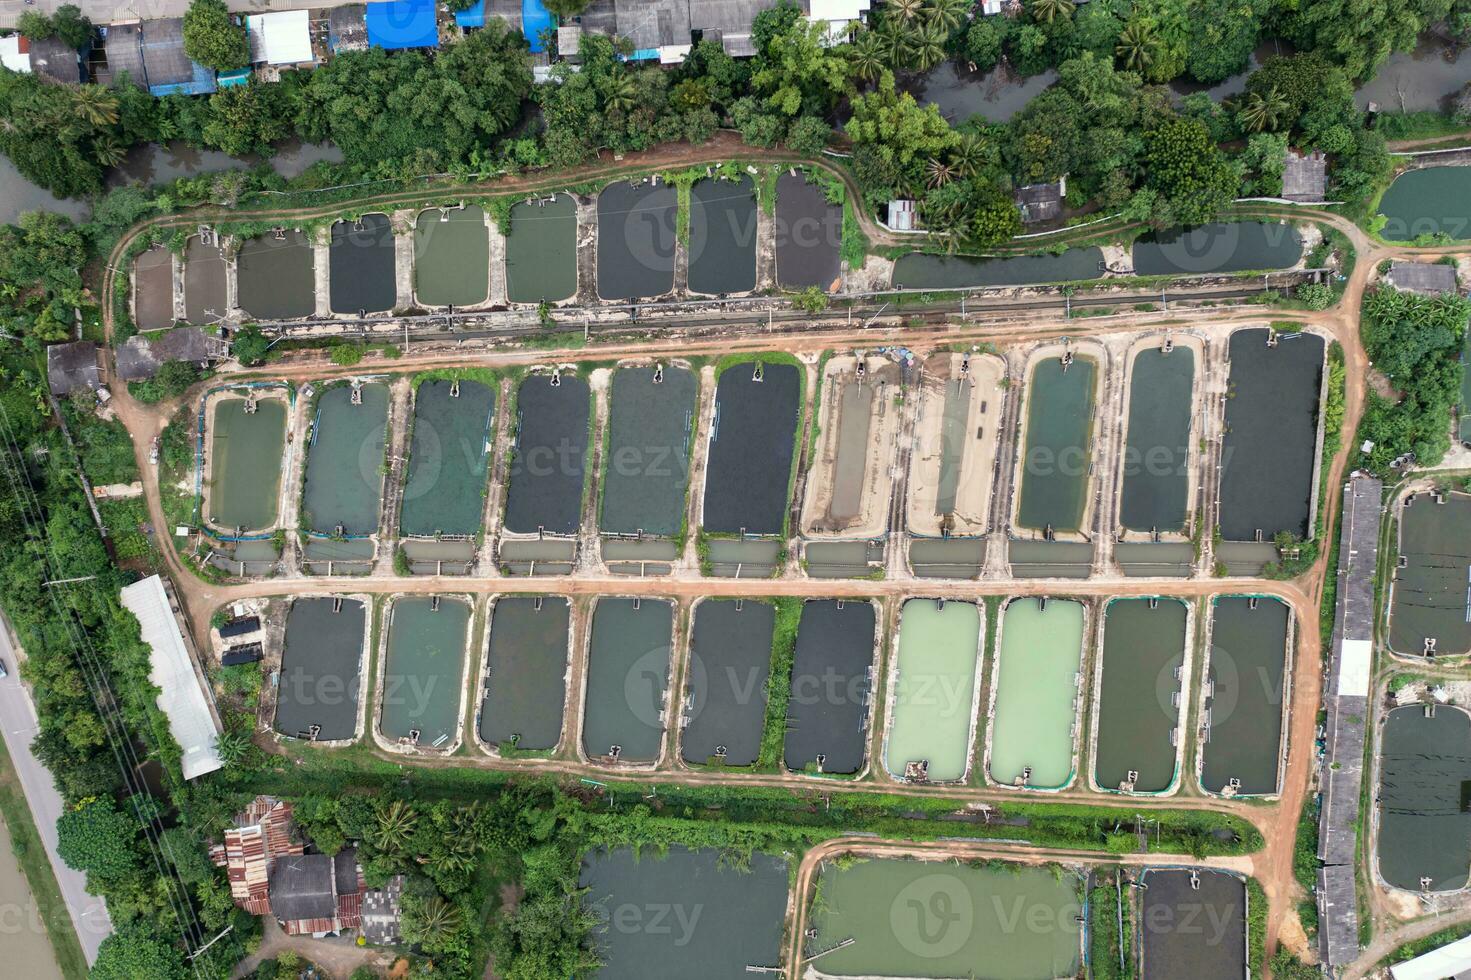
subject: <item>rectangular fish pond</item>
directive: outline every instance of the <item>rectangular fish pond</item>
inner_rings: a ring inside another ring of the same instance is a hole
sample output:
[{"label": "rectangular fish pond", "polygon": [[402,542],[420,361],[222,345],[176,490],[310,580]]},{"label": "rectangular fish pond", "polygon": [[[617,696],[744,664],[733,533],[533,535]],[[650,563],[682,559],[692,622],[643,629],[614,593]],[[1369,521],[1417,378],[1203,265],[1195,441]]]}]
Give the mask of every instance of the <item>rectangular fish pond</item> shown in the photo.
[{"label": "rectangular fish pond", "polygon": [[772,602],[751,599],[719,600],[706,598],[695,606],[686,690],[690,703],[682,738],[682,758],[692,764],[719,763],[730,766],[749,766],[756,762],[761,747],[777,608]]},{"label": "rectangular fish pond", "polygon": [[1380,875],[1389,885],[1413,892],[1458,890],[1466,887],[1471,859],[1471,814],[1467,808],[1467,776],[1471,771],[1471,716],[1461,708],[1443,704],[1396,707],[1387,714],[1380,734],[1379,783],[1376,809],[1378,870]]},{"label": "rectangular fish pond", "polygon": [[323,390],[318,400],[307,457],[301,514],[304,528],[319,534],[332,535],[340,528],[342,534],[352,538],[374,534],[378,529],[389,393],[386,384],[371,382],[356,387],[360,400],[355,402],[352,384],[337,384]]},{"label": "rectangular fish pond", "polygon": [[1191,348],[1179,344],[1166,353],[1160,348],[1141,349],[1134,357],[1129,383],[1129,402],[1119,520],[1126,529],[1145,532],[1177,532],[1184,529],[1189,505],[1192,415],[1195,354]]},{"label": "rectangular fish pond", "polygon": [[784,744],[784,759],[787,770],[855,774],[864,766],[875,651],[875,608],[869,601],[812,599],[803,603],[795,645]]},{"label": "rectangular fish pond", "polygon": [[1003,609],[993,683],[989,740],[989,776],[996,784],[1048,790],[1065,788],[1073,779],[1081,663],[1087,615],[1084,604],[1074,600],[1019,598],[1008,601]]},{"label": "rectangular fish pond", "polygon": [[260,531],[273,527],[277,521],[285,441],[287,402],[281,390],[266,396],[240,397],[232,394],[215,399],[209,425],[210,437],[206,512],[210,524],[234,532]]},{"label": "rectangular fish pond", "polygon": [[1292,615],[1288,605],[1271,597],[1221,596],[1213,599],[1208,672],[1209,695],[1206,704],[1208,730],[1202,750],[1201,783],[1206,792],[1222,793],[1229,789],[1240,795],[1272,795],[1278,792],[1288,665]]},{"label": "rectangular fish pond", "polygon": [[961,255],[941,255],[917,252],[903,255],[895,263],[891,281],[896,289],[947,289],[1001,287],[1099,279],[1103,274],[1103,255],[1098,247],[1069,249],[1059,255],[1046,255],[991,258]]},{"label": "rectangular fish pond", "polygon": [[884,529],[891,492],[893,448],[902,413],[903,367],[884,358],[837,355],[826,362],[820,387],[819,428],[808,476],[803,521],[804,532],[849,537],[878,536]]},{"label": "rectangular fish pond", "polygon": [[1099,789],[1152,794],[1163,793],[1174,787],[1177,774],[1177,745],[1183,696],[1180,676],[1187,642],[1188,606],[1179,599],[1164,597],[1113,599],[1105,607],[1096,704],[1093,780]]},{"label": "rectangular fish pond", "polygon": [[570,608],[567,598],[556,596],[500,596],[494,601],[489,624],[489,640],[478,726],[479,739],[487,745],[530,751],[554,750],[561,738],[566,692],[566,675],[569,652]]},{"label": "rectangular fish pond", "polygon": [[757,212],[754,183],[749,176],[742,174],[737,180],[703,179],[694,183],[690,191],[688,288],[693,292],[712,295],[750,292],[755,288],[756,268]]},{"label": "rectangular fish pond", "polygon": [[597,290],[601,299],[614,301],[656,297],[672,291],[674,280],[677,204],[675,187],[664,182],[631,185],[625,180],[605,187],[598,197]]},{"label": "rectangular fish pond", "polygon": [[1303,238],[1293,225],[1278,222],[1245,221],[1207,224],[1190,228],[1148,234],[1135,241],[1132,252],[1135,275],[1216,275],[1235,272],[1285,269],[1293,266],[1302,258]]},{"label": "rectangular fish pond", "polygon": [[514,454],[510,469],[504,525],[507,531],[518,534],[546,533],[564,535],[575,534],[580,526],[586,464],[591,391],[585,379],[570,373],[528,375],[521,383],[517,392]]},{"label": "rectangular fish pond", "polygon": [[1230,366],[1219,494],[1219,524],[1225,541],[1271,540],[1279,531],[1289,531],[1303,539],[1310,533],[1321,383],[1324,366],[1325,344],[1321,337],[1307,333],[1279,335],[1274,346],[1268,346],[1269,329],[1238,329],[1229,339]]},{"label": "rectangular fish pond", "polygon": [[661,365],[653,367],[620,367],[612,373],[606,459],[604,463],[600,523],[602,531],[613,534],[669,537],[678,533],[684,525],[686,493],[689,479],[689,453],[692,441],[698,386],[695,374],[687,369]]},{"label": "rectangular fish pond", "polygon": [[723,534],[777,535],[783,533],[792,474],[796,429],[801,416],[803,392],[802,371],[795,364],[740,361],[725,367],[719,374],[704,491],[703,526],[709,532]]},{"label": "rectangular fish pond", "polygon": [[1067,364],[1064,357],[1048,357],[1038,362],[1032,371],[1028,393],[1025,442],[1017,521],[1022,528],[1060,532],[1079,532],[1083,529],[1090,480],[1098,364],[1092,357],[1073,355]]},{"label": "rectangular fish pond", "polygon": [[813,287],[831,292],[839,284],[841,235],[844,216],[842,205],[830,203],[821,187],[811,182],[801,173],[786,172],[778,178],[774,229],[776,274],[781,289],[800,290]]},{"label": "rectangular fish pond", "polygon": [[592,759],[615,755],[620,762],[651,763],[661,755],[670,665],[674,606],[669,600],[604,596],[596,600],[591,626],[582,727],[583,750]]},{"label": "rectangular fish pond", "polygon": [[1073,870],[995,863],[962,864],[861,856],[823,864],[817,886],[820,892],[809,917],[817,935],[806,943],[807,970],[825,976],[845,977],[928,978],[932,980],[1047,980],[1078,975],[1081,968],[1083,880]]},{"label": "rectangular fish pond", "polygon": [[173,293],[173,253],[166,247],[156,246],[141,253],[135,258],[133,272],[134,304],[134,319],[139,330],[144,332],[165,329],[175,324]]},{"label": "rectangular fish pond", "polygon": [[190,323],[201,326],[213,325],[227,313],[226,280],[226,259],[220,247],[212,242],[208,243],[196,235],[188,240],[185,256],[184,284],[185,316]]},{"label": "rectangular fish pond", "polygon": [[413,424],[408,472],[402,500],[401,533],[412,536],[451,535],[473,535],[480,529],[487,485],[491,433],[495,412],[495,390],[477,381],[433,379],[420,382],[415,390]]},{"label": "rectangular fish pond", "polygon": [[277,234],[269,234],[245,240],[236,256],[238,304],[252,316],[267,320],[300,318],[312,315],[316,308],[314,249],[306,234],[296,229],[283,229]]},{"label": "rectangular fish pond", "polygon": [[573,195],[563,193],[518,203],[511,208],[505,260],[508,300],[517,303],[559,302],[570,297],[577,291],[577,205]]},{"label": "rectangular fish pond", "polygon": [[1401,564],[1393,572],[1389,642],[1393,651],[1410,656],[1424,656],[1432,640],[1435,656],[1454,656],[1471,652],[1471,559],[1471,495],[1460,493],[1441,494],[1442,504],[1433,493],[1419,492],[1407,497],[1400,513],[1398,553]]},{"label": "rectangular fish pond", "polygon": [[358,717],[367,611],[363,601],[334,597],[313,598],[294,598],[287,619],[275,717],[275,729],[285,735],[327,741],[346,740],[355,737]]},{"label": "rectangular fish pond", "polygon": [[1244,881],[1232,874],[1203,868],[1151,868],[1142,873],[1142,908],[1137,925],[1142,961],[1142,977],[1146,980],[1237,980],[1250,975],[1247,971],[1247,944],[1248,892]]},{"label": "rectangular fish pond", "polygon": [[434,208],[423,211],[416,217],[414,239],[414,265],[415,297],[420,304],[431,306],[475,306],[487,301],[489,288],[489,234],[485,212],[474,204],[456,208]]},{"label": "rectangular fish pond", "polygon": [[630,848],[591,851],[584,859],[579,880],[582,907],[595,918],[590,941],[602,965],[587,976],[596,980],[646,980],[700,977],[704,980],[744,980],[750,966],[780,973],[784,922],[789,890],[787,863],[780,857],[760,852],[751,854],[749,870],[733,868],[719,849],[693,850],[676,845],[662,855],[647,847],[640,855]]},{"label": "rectangular fish pond", "polygon": [[385,312],[393,308],[397,300],[396,261],[394,237],[389,216],[379,213],[365,215],[357,221],[339,221],[332,225],[329,253],[330,308],[335,313],[348,314]]},{"label": "rectangular fish pond", "polygon": [[1380,233],[1388,241],[1411,241],[1422,235],[1445,235],[1458,240],[1471,239],[1471,167],[1432,167],[1410,170],[1398,176],[1384,193],[1379,203],[1379,213],[1385,216],[1386,222]]},{"label": "rectangular fish pond", "polygon": [[896,779],[912,775],[936,782],[962,781],[968,774],[980,676],[982,614],[978,604],[913,597],[903,603],[890,704],[890,720],[885,742],[885,766]]},{"label": "rectangular fish pond", "polygon": [[380,729],[386,738],[427,748],[452,749],[457,742],[471,606],[465,599],[445,596],[405,596],[394,599],[390,607],[386,655],[380,694]]}]

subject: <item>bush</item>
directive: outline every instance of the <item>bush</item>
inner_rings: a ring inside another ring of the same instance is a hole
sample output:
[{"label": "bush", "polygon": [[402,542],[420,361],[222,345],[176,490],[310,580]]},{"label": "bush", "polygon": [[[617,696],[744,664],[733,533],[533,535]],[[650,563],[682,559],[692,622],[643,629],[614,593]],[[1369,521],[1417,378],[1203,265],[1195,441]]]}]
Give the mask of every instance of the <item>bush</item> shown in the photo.
[{"label": "bush", "polygon": [[786,142],[790,149],[805,156],[818,157],[826,147],[832,130],[824,120],[815,116],[803,116],[793,123],[787,135]]},{"label": "bush", "polygon": [[343,344],[332,347],[331,359],[334,364],[346,367],[358,364],[363,359],[363,351],[361,347]]}]

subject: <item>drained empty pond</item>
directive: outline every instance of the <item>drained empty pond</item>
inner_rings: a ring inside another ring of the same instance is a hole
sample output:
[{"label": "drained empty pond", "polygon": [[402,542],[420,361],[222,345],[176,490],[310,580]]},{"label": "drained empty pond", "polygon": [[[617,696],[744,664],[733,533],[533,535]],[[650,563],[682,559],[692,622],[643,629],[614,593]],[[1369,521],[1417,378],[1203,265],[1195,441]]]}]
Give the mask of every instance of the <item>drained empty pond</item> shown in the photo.
[{"label": "drained empty pond", "polygon": [[1119,520],[1127,528],[1138,531],[1179,531],[1184,528],[1188,509],[1190,448],[1195,353],[1188,347],[1176,346],[1168,353],[1156,348],[1140,351],[1134,358],[1129,385],[1130,391]]},{"label": "drained empty pond", "polygon": [[322,535],[369,536],[378,530],[388,399],[387,385],[371,382],[358,387],[356,401],[352,385],[338,384],[323,392],[318,402],[308,452],[302,504],[303,526]]},{"label": "drained empty pond", "polygon": [[1097,363],[1086,356],[1049,357],[1035,364],[1029,389],[1018,523],[1024,528],[1074,533],[1082,529],[1091,467],[1091,446],[1094,418]]},{"label": "drained empty pond", "polygon": [[864,761],[874,647],[875,609],[869,601],[811,600],[804,602],[796,638],[784,748],[785,766],[797,772],[810,768],[830,773],[849,774],[859,771]]},{"label": "drained empty pond", "polygon": [[478,728],[480,739],[487,744],[541,752],[555,748],[561,737],[565,698],[570,613],[568,599],[554,596],[505,596],[495,599],[490,621],[488,653]]},{"label": "drained empty pond", "polygon": [[613,371],[600,526],[603,531],[616,534],[675,535],[683,526],[697,388],[696,376],[686,368],[662,367],[624,367]]},{"label": "drained empty pond", "polygon": [[366,607],[361,601],[346,598],[328,597],[293,599],[287,618],[275,717],[275,730],[290,736],[328,741],[350,739],[355,736],[361,687],[362,649],[365,635]]},{"label": "drained empty pond", "polygon": [[489,254],[489,237],[485,214],[479,207],[468,205],[459,208],[431,209],[421,212],[416,219],[414,241],[414,272],[416,297],[420,303],[433,306],[470,306],[484,303],[488,296]]},{"label": "drained empty pond", "polygon": [[605,188],[598,198],[597,282],[599,296],[606,300],[624,300],[659,296],[673,289],[677,207],[676,192],[672,184],[644,182],[634,186],[620,181]]},{"label": "drained empty pond", "polygon": [[1246,221],[1241,222],[1213,223],[1189,228],[1149,234],[1136,241],[1133,246],[1134,271],[1138,275],[1210,275],[1244,271],[1284,269],[1294,265],[1302,258],[1303,238],[1289,223]]},{"label": "drained empty pond", "polygon": [[1097,279],[1103,275],[1101,250],[1096,247],[1067,249],[1060,255],[1021,256],[1005,258],[988,258],[960,255],[942,255],[915,252],[901,256],[895,263],[892,280],[894,287],[900,289],[945,289],[999,287]]},{"label": "drained empty pond", "polygon": [[1269,597],[1225,596],[1213,600],[1208,676],[1211,693],[1206,705],[1208,730],[1202,752],[1201,782],[1208,792],[1221,793],[1229,789],[1244,795],[1268,795],[1277,793],[1284,710],[1284,679],[1291,612],[1284,603]]},{"label": "drained empty pond", "polygon": [[781,288],[797,290],[813,287],[831,291],[840,276],[840,247],[844,208],[827,201],[824,191],[801,174],[788,172],[778,178],[774,235],[777,278]]},{"label": "drained empty pond", "polygon": [[252,316],[264,319],[290,319],[312,315],[315,310],[314,250],[311,242],[301,230],[283,229],[277,234],[269,234],[244,241],[236,257],[238,303]]},{"label": "drained empty pond", "polygon": [[1023,598],[1010,600],[1003,610],[991,716],[989,775],[995,783],[1043,789],[1059,789],[1071,781],[1074,767],[1075,733],[1085,621],[1084,604],[1071,600]]},{"label": "drained empty pond", "polygon": [[274,397],[252,399],[231,396],[217,399],[212,412],[209,469],[208,506],[210,523],[229,530],[254,531],[274,526],[277,518],[287,410],[285,399]]},{"label": "drained empty pond", "polygon": [[175,323],[173,297],[173,253],[165,247],[153,247],[138,255],[134,262],[133,283],[135,294],[134,315],[139,331],[150,331],[168,328]]},{"label": "drained empty pond", "polygon": [[795,433],[801,407],[802,373],[794,364],[745,361],[729,365],[719,374],[704,491],[703,527],[709,532],[771,535],[783,532],[792,470]]},{"label": "drained empty pond", "polygon": [[1181,600],[1170,598],[1115,599],[1106,606],[1094,758],[1094,782],[1102,789],[1161,794],[1174,784],[1176,776],[1175,736],[1180,714],[1176,698],[1181,696],[1179,676],[1187,639],[1188,608]]},{"label": "drained empty pond", "polygon": [[787,864],[781,858],[761,852],[751,854],[748,871],[731,867],[721,850],[672,847],[662,855],[646,849],[639,855],[630,848],[593,851],[584,858],[579,884],[585,890],[580,901],[596,922],[591,931],[591,944],[603,963],[592,975],[599,980],[640,980],[699,977],[709,980],[737,980],[749,976],[748,965],[779,973],[783,927],[789,889]]},{"label": "drained empty pond", "polygon": [[555,302],[567,299],[576,292],[577,204],[570,194],[556,194],[548,197],[517,203],[510,211],[510,229],[506,237],[506,257],[507,295],[510,302],[525,303]]},{"label": "drained empty pond", "polygon": [[755,259],[757,232],[757,213],[754,182],[743,174],[738,180],[706,179],[695,182],[690,192],[688,287],[692,291],[711,295],[746,292],[755,288]]},{"label": "drained empty pond", "polygon": [[599,597],[594,610],[589,648],[583,720],[583,748],[589,759],[613,755],[625,762],[654,762],[660,754],[671,656],[672,602],[647,598]]},{"label": "drained empty pond", "polygon": [[190,323],[202,326],[215,324],[227,312],[226,283],[226,260],[220,247],[195,236],[188,240],[185,257],[184,292],[186,318]]},{"label": "drained empty pond", "polygon": [[1463,710],[1447,705],[1410,705],[1390,710],[1384,722],[1381,736],[1377,847],[1380,875],[1392,886],[1415,892],[1456,890],[1467,886],[1471,856],[1471,813],[1467,809],[1467,776],[1471,771],[1471,717]]},{"label": "drained empty pond", "polygon": [[447,597],[411,596],[394,599],[390,611],[386,663],[382,683],[380,728],[388,739],[409,740],[422,747],[445,748],[457,739],[470,604],[462,599]]},{"label": "drained empty pond", "polygon": [[890,728],[886,740],[886,766],[891,775],[902,778],[912,773],[935,782],[962,780],[968,772],[976,693],[979,675],[981,614],[974,603],[915,598],[907,600],[902,607],[897,664],[897,681],[892,699]]},{"label": "drained empty pond", "polygon": [[495,390],[476,381],[425,380],[415,390],[413,424],[407,480],[403,493],[401,532],[407,535],[472,535],[480,528],[489,461],[491,429],[495,411]]},{"label": "drained empty pond", "polygon": [[506,503],[505,528],[512,533],[533,533],[574,534],[580,525],[585,472],[590,405],[588,383],[576,375],[533,374],[522,381],[517,394],[515,444]]},{"label": "drained empty pond", "polygon": [[[1072,872],[994,862],[979,865],[862,857],[823,864],[818,885],[821,897],[810,918],[817,935],[806,942],[806,956],[833,949],[808,967],[829,976],[870,977],[923,977],[938,980],[963,980],[981,976],[994,980],[1050,980],[1077,975],[1081,964],[1081,882]],[[1016,916],[1024,915],[1020,928]]]},{"label": "drained empty pond", "polygon": [[1398,176],[1382,196],[1378,210],[1387,219],[1380,235],[1391,241],[1410,241],[1422,235],[1444,234],[1455,239],[1471,239],[1471,167],[1433,167],[1410,170]]},{"label": "drained empty pond", "polygon": [[1246,950],[1247,890],[1244,882],[1233,875],[1207,869],[1172,868],[1150,869],[1143,873],[1141,935],[1143,976],[1147,980],[1236,980],[1247,975]]},{"label": "drained empty pond", "polygon": [[747,766],[755,762],[759,753],[766,706],[766,684],[769,675],[776,610],[772,603],[754,600],[703,600],[695,607],[688,685],[692,701],[682,741],[682,756],[689,763],[704,764],[718,757],[727,766]]},{"label": "drained empty pond", "polygon": [[357,221],[339,221],[332,226],[329,254],[330,308],[334,313],[383,312],[393,308],[397,294],[394,238],[388,216],[381,214],[367,214]]},{"label": "drained empty pond", "polygon": [[1408,497],[1400,515],[1398,549],[1401,565],[1394,571],[1390,627],[1390,647],[1404,655],[1421,656],[1430,648],[1438,656],[1463,654],[1471,650],[1471,551],[1471,496],[1460,493],[1417,493]]},{"label": "drained empty pond", "polygon": [[1282,530],[1304,538],[1308,535],[1315,468],[1320,384],[1324,361],[1324,340],[1316,335],[1304,333],[1284,335],[1268,347],[1269,329],[1238,329],[1229,340],[1230,367],[1219,494],[1219,521],[1223,538],[1230,541],[1270,540]]}]

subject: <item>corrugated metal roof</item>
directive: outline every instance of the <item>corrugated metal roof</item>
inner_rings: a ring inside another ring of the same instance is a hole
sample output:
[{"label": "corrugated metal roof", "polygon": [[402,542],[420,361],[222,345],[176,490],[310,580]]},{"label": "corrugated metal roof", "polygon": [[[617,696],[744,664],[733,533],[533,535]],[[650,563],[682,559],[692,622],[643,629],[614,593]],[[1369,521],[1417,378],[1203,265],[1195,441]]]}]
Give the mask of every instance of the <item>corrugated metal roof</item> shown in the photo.
[{"label": "corrugated metal roof", "polygon": [[314,62],[310,33],[310,11],[300,9],[249,15],[246,19],[246,26],[249,33],[251,62],[275,65],[290,65]]},{"label": "corrugated metal roof", "polygon": [[1395,980],[1438,980],[1459,975],[1471,968],[1471,937],[1466,937],[1405,962],[1390,966],[1390,972]]}]

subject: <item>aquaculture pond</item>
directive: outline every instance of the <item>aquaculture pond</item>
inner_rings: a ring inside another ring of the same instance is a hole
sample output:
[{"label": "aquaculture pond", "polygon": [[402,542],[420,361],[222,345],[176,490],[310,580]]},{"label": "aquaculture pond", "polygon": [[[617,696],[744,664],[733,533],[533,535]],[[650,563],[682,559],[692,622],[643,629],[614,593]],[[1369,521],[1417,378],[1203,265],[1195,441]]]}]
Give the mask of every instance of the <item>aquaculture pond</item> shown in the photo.
[{"label": "aquaculture pond", "polygon": [[1458,437],[1464,443],[1471,446],[1471,331],[1467,331],[1460,359],[1462,370],[1462,382],[1460,392],[1460,413],[1458,425]]},{"label": "aquaculture pond", "polygon": [[923,763],[928,780],[936,782],[962,780],[968,773],[981,654],[980,638],[982,617],[977,604],[912,597],[903,603],[897,657],[897,679],[891,699],[890,724],[886,739],[886,766],[891,775],[903,778],[912,764]]},{"label": "aquaculture pond", "polygon": [[795,432],[802,408],[802,372],[793,364],[743,361],[725,367],[719,376],[707,464],[702,525],[708,532],[771,535],[783,533],[792,472]]},{"label": "aquaculture pond", "polygon": [[1092,465],[1091,460],[1098,364],[1090,357],[1074,356],[1068,364],[1060,357],[1049,357],[1037,363],[1033,370],[1027,399],[1026,440],[1017,522],[1024,528],[1076,533],[1082,529]]},{"label": "aquaculture pond", "polygon": [[780,973],[783,929],[789,888],[787,863],[781,858],[761,852],[751,853],[748,869],[732,867],[725,854],[714,848],[694,850],[676,846],[661,855],[649,847],[637,854],[630,848],[591,851],[583,860],[579,885],[585,890],[580,901],[595,921],[590,940],[603,965],[589,975],[597,980],[644,980],[698,977],[708,980],[740,980],[750,976],[749,967],[759,967],[769,973]]},{"label": "aquaculture pond", "polygon": [[556,194],[548,197],[518,203],[511,208],[505,260],[508,300],[523,303],[557,302],[571,297],[577,290],[577,204],[570,194]]},{"label": "aquaculture pond", "polygon": [[1164,793],[1176,780],[1175,735],[1180,721],[1180,677],[1187,641],[1188,610],[1184,602],[1173,598],[1133,598],[1111,600],[1104,613],[1100,686],[1097,698],[1096,742],[1094,752],[1094,782],[1104,790],[1126,789],[1140,793]]},{"label": "aquaculture pond", "polygon": [[566,674],[569,651],[570,607],[567,599],[556,596],[502,596],[495,599],[490,619],[488,653],[485,667],[484,694],[479,713],[478,728],[480,740],[490,745],[510,745],[518,749],[543,751],[555,748],[561,738],[566,692]]},{"label": "aquaculture pond", "polygon": [[612,754],[616,746],[620,762],[653,762],[660,756],[671,656],[673,604],[667,600],[605,596],[597,599],[593,615],[589,648],[583,720],[583,748],[590,759]]},{"label": "aquaculture pond", "polygon": [[694,373],[681,367],[623,367],[613,372],[603,482],[600,527],[606,533],[672,536],[683,528],[689,473],[689,457],[696,407],[698,384]]},{"label": "aquaculture pond", "polygon": [[420,747],[448,748],[457,738],[471,607],[464,599],[440,596],[408,596],[396,598],[390,607],[386,662],[382,683],[380,728],[389,739],[414,739]]},{"label": "aquaculture pond", "polygon": [[936,494],[935,515],[950,515],[955,509],[965,450],[970,441],[967,437],[967,424],[973,393],[973,386],[969,379],[953,379],[946,380],[940,432],[942,446]]},{"label": "aquaculture pond", "polygon": [[687,689],[690,696],[689,721],[682,736],[682,756],[689,763],[704,764],[719,756],[727,766],[748,766],[757,761],[763,731],[776,611],[773,603],[749,599],[724,600],[704,599],[695,608]]},{"label": "aquaculture pond", "polygon": [[332,225],[329,253],[330,307],[333,312],[351,314],[384,312],[394,308],[397,297],[395,246],[390,220],[385,214],[367,214],[357,221],[339,221]]},{"label": "aquaculture pond", "polygon": [[251,315],[263,319],[290,319],[308,316],[314,313],[316,304],[313,244],[301,230],[285,229],[278,234],[270,234],[245,240],[236,257],[238,304]]},{"label": "aquaculture pond", "polygon": [[273,526],[277,520],[287,412],[286,401],[281,397],[257,398],[252,402],[243,397],[228,396],[215,399],[210,426],[210,443],[208,501],[210,523],[229,530],[255,531]]},{"label": "aquaculture pond", "polygon": [[586,381],[576,375],[539,373],[528,376],[519,386],[516,405],[516,433],[507,494],[504,528],[513,533],[533,533],[574,534],[579,529],[584,486],[590,409],[590,390]]},{"label": "aquaculture pond", "polygon": [[184,285],[185,316],[190,323],[201,326],[214,325],[227,313],[226,281],[226,260],[219,246],[202,240],[198,235],[188,239],[185,256]]},{"label": "aquaculture pond", "polygon": [[1238,980],[1247,975],[1246,930],[1248,893],[1244,881],[1231,874],[1207,869],[1172,868],[1148,870],[1143,873],[1141,935],[1143,977],[1147,980]]},{"label": "aquaculture pond", "polygon": [[352,739],[356,733],[361,685],[362,657],[367,610],[363,602],[348,597],[294,598],[287,617],[274,727],[283,734],[326,741]]},{"label": "aquaculture pond", "polygon": [[495,407],[495,390],[476,381],[435,379],[421,382],[415,391],[413,424],[407,480],[402,494],[401,532],[406,535],[473,535],[480,527],[485,498]]},{"label": "aquaculture pond", "polygon": [[1446,235],[1454,239],[1471,239],[1471,166],[1433,167],[1409,170],[1396,178],[1380,199],[1379,213],[1387,219],[1379,234],[1389,241],[1411,241],[1423,235]]},{"label": "aquaculture pond", "polygon": [[1202,753],[1201,783],[1208,792],[1221,793],[1236,780],[1235,793],[1243,795],[1274,795],[1278,790],[1285,692],[1284,687],[1291,613],[1287,605],[1271,597],[1225,596],[1213,600],[1208,675],[1211,693],[1206,703],[1208,730]]},{"label": "aquaculture pond", "polygon": [[870,435],[875,423],[874,404],[881,390],[880,386],[851,378],[836,382],[838,390],[835,394],[838,421],[833,451],[830,499],[823,523],[841,529],[862,517],[862,503],[870,449]]},{"label": "aquaculture pond", "polygon": [[624,180],[606,187],[598,197],[597,293],[605,300],[623,300],[656,297],[673,289],[676,232],[677,201],[674,186],[662,182],[631,185]]},{"label": "aquaculture pond", "polygon": [[1417,493],[1407,499],[1400,516],[1398,552],[1401,564],[1393,573],[1390,631],[1390,647],[1401,654],[1416,656],[1425,654],[1428,640],[1435,640],[1434,653],[1441,656],[1471,653],[1471,553],[1471,495],[1447,492],[1439,504],[1431,493]]},{"label": "aquaculture pond", "polygon": [[433,208],[421,212],[416,219],[414,239],[414,262],[415,294],[419,303],[434,306],[470,306],[484,303],[488,297],[489,281],[489,234],[484,211],[477,206],[468,205],[457,208]]},{"label": "aquaculture pond", "polygon": [[692,291],[711,295],[748,292],[755,287],[756,268],[757,210],[754,184],[749,176],[743,175],[736,180],[706,179],[695,182],[690,191],[688,288]]},{"label": "aquaculture pond", "polygon": [[1269,329],[1238,329],[1229,340],[1230,365],[1219,493],[1219,525],[1225,541],[1271,540],[1276,533],[1285,530],[1304,538],[1309,534],[1312,492],[1317,461],[1318,412],[1325,351],[1323,338],[1307,333],[1281,335],[1274,346],[1268,346]]},{"label": "aquaculture pond", "polygon": [[812,183],[801,173],[787,172],[778,177],[774,231],[776,272],[779,285],[785,289],[798,290],[813,287],[830,291],[838,282],[840,275],[840,250],[844,207],[829,202],[822,188]]},{"label": "aquaculture pond", "polygon": [[1293,266],[1301,259],[1304,245],[1301,234],[1290,224],[1276,222],[1245,221],[1207,224],[1194,227],[1147,234],[1134,242],[1132,253],[1134,274],[1139,275],[1215,275],[1235,272],[1284,269]]},{"label": "aquaculture pond", "polygon": [[1042,789],[1059,789],[1071,781],[1074,769],[1075,731],[1085,624],[1085,606],[1076,600],[1022,598],[1010,600],[1003,610],[991,716],[989,776],[996,783]]},{"label": "aquaculture pond", "polygon": [[342,535],[363,536],[377,532],[382,488],[386,425],[389,395],[386,384],[368,383],[359,386],[360,403],[353,402],[353,386],[341,383],[325,390],[318,400],[307,457],[302,506],[303,526],[315,532],[332,535],[340,526]]},{"label": "aquaculture pond", "polygon": [[1184,530],[1189,503],[1189,477],[1195,356],[1190,347],[1176,346],[1168,354],[1157,348],[1142,350],[1135,356],[1129,382],[1129,403],[1120,508],[1120,522],[1130,530],[1171,532]]},{"label": "aquaculture pond", "polygon": [[[833,949],[808,967],[827,976],[913,978],[955,980],[984,976],[988,980],[1050,980],[1078,975],[1081,963],[1081,881],[1067,870],[987,862],[978,865],[881,858],[860,858],[850,861],[823,863],[819,878],[820,900],[810,917],[817,934],[806,942],[806,956]],[[1023,916],[1024,941],[1018,941],[1018,916]]]},{"label": "aquaculture pond", "polygon": [[139,331],[150,331],[168,328],[175,323],[173,296],[173,253],[165,247],[153,247],[139,254],[134,261],[133,284],[135,292],[134,317]]},{"label": "aquaculture pond", "polygon": [[1471,771],[1471,714],[1450,705],[1409,705],[1391,710],[1384,721],[1381,739],[1377,850],[1380,875],[1391,885],[1419,893],[1426,878],[1429,891],[1452,891],[1466,887],[1471,859],[1471,811],[1467,810],[1468,776]]},{"label": "aquaculture pond", "polygon": [[899,289],[945,289],[999,287],[1097,279],[1103,275],[1101,250],[1096,247],[1068,249],[1063,254],[993,258],[959,255],[942,255],[916,252],[903,255],[896,261],[892,277],[893,287]]},{"label": "aquaculture pond", "polygon": [[812,767],[826,773],[851,774],[863,767],[875,647],[875,608],[868,601],[811,599],[804,602],[796,637],[784,745],[785,767],[798,772]]}]

